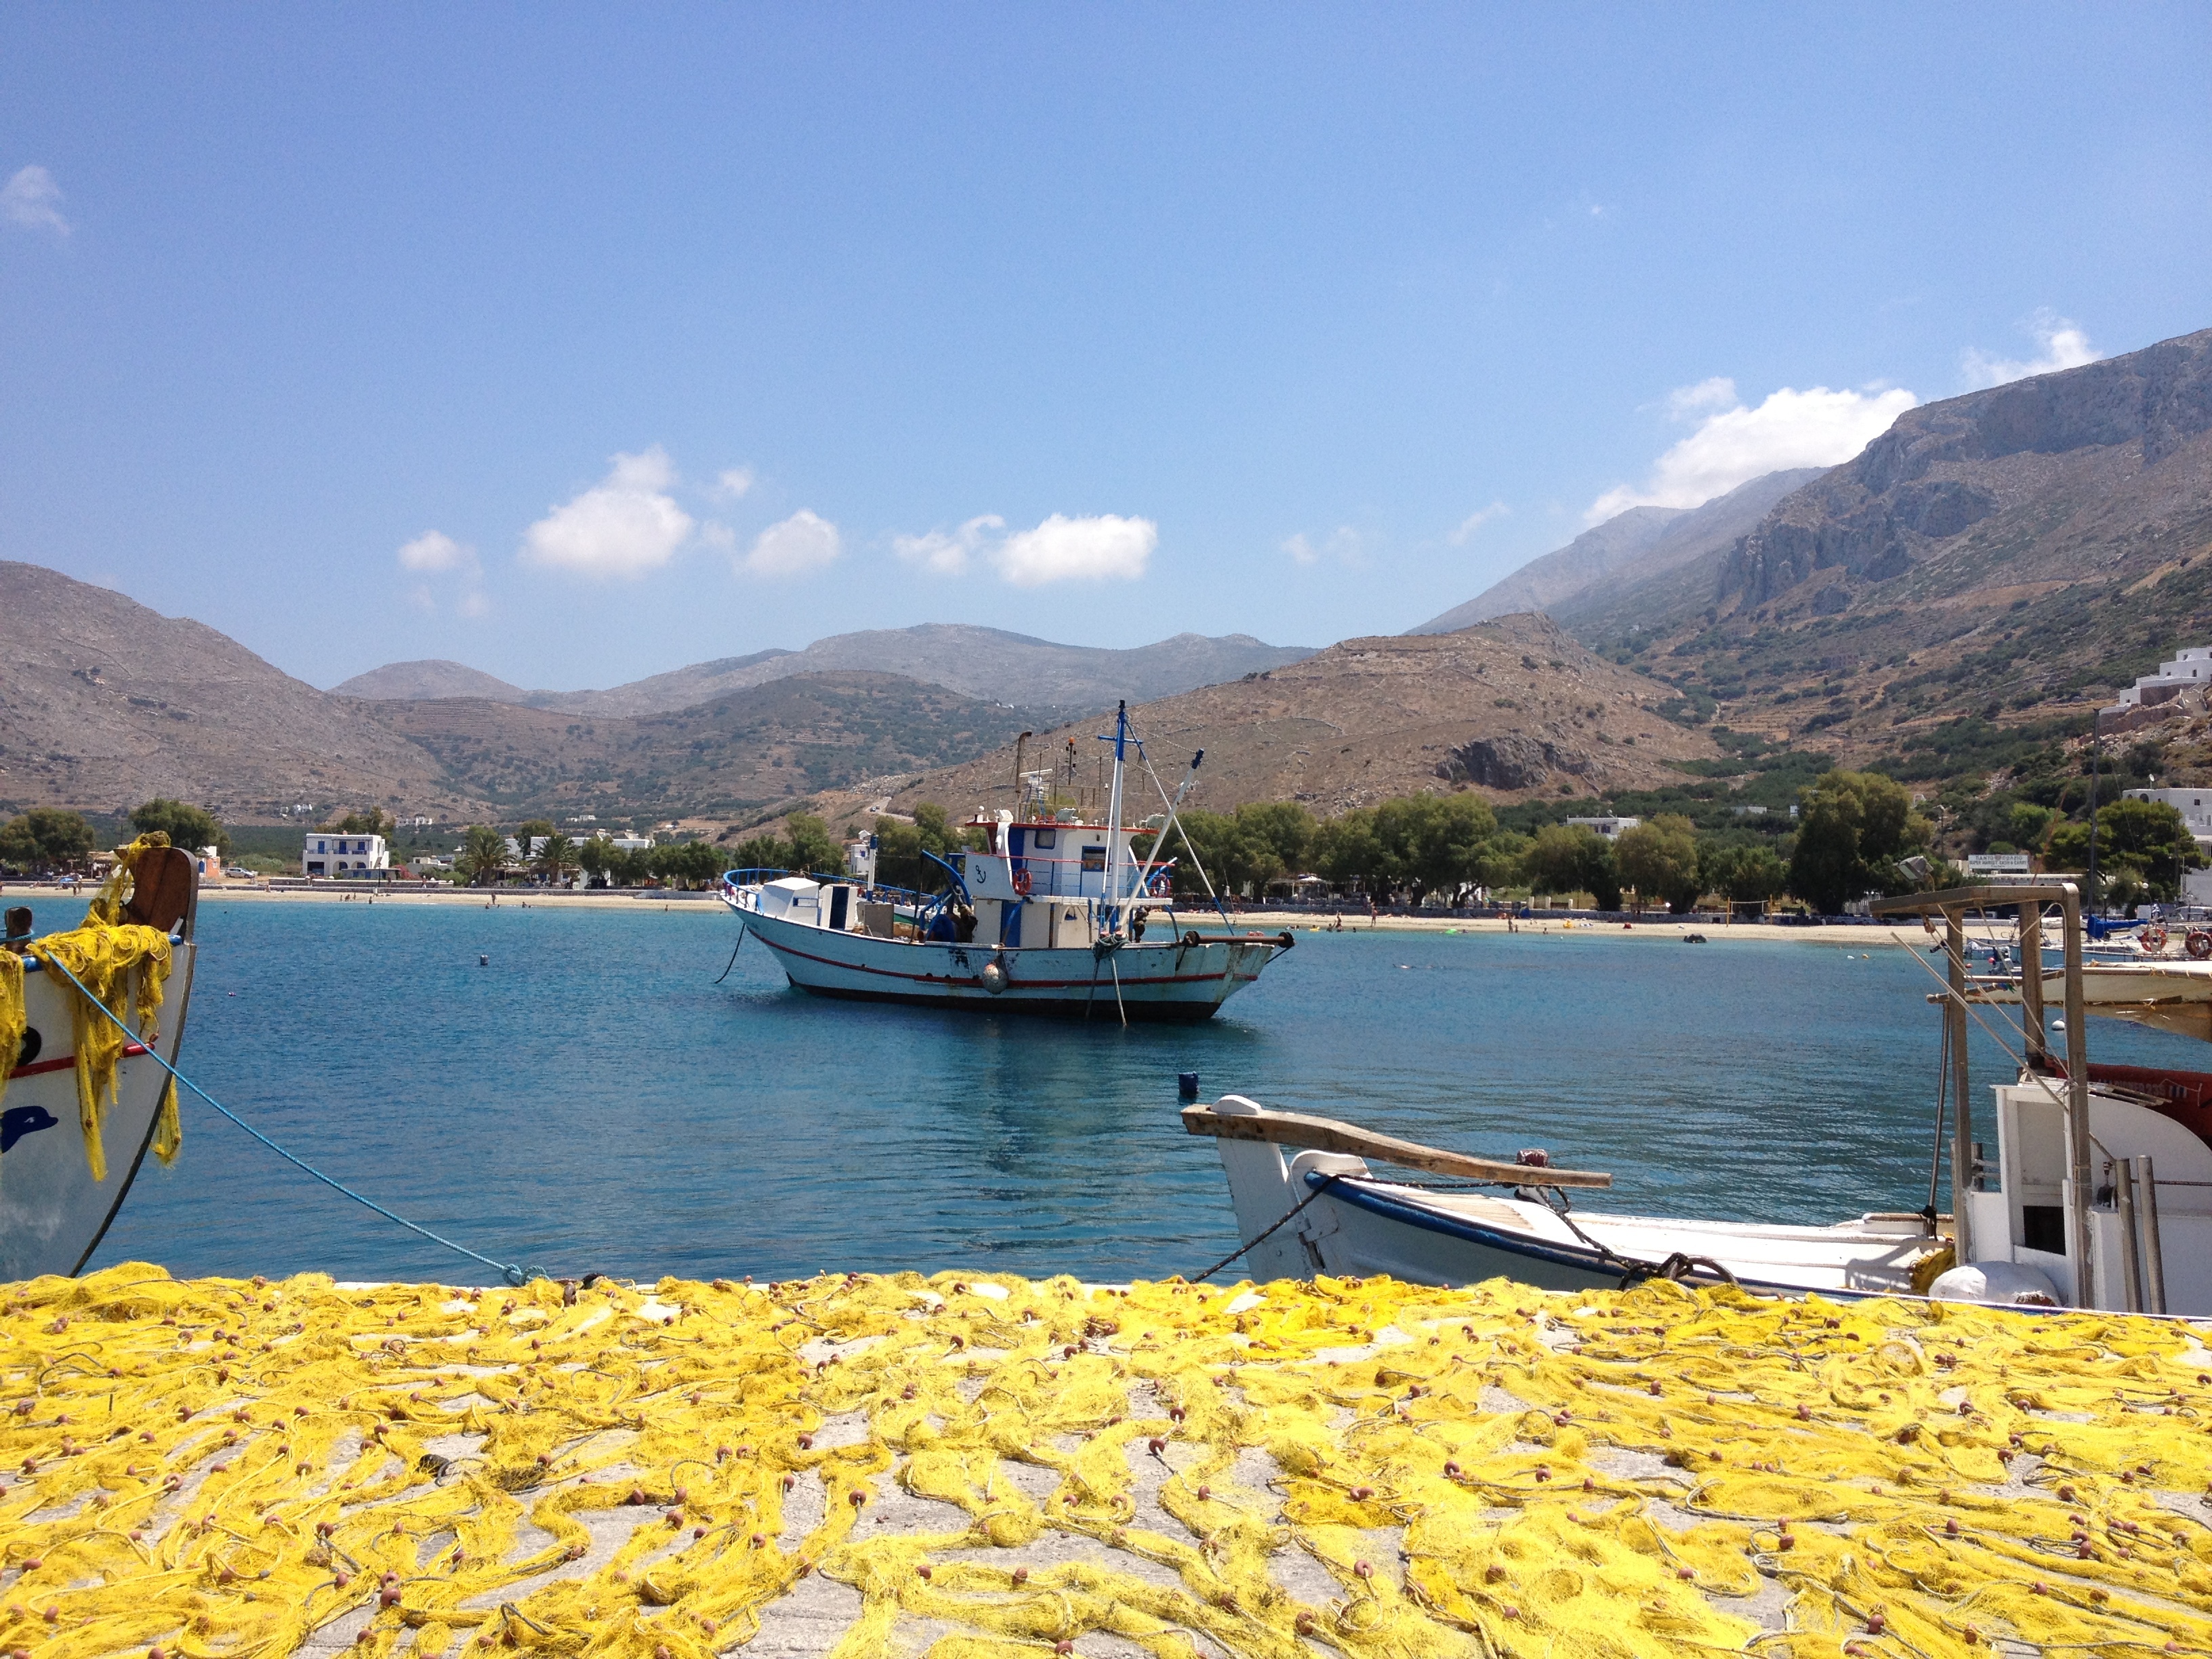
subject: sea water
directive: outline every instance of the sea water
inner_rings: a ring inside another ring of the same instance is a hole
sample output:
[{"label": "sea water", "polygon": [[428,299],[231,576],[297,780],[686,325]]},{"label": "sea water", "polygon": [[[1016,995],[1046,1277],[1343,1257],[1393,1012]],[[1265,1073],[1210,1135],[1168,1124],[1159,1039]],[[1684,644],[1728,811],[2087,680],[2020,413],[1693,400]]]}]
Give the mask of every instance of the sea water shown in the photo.
[{"label": "sea water", "polygon": [[[1309,933],[1205,1026],[1121,1028],[1109,1000],[1087,1024],[819,1000],[792,989],[757,940],[737,953],[734,918],[680,911],[204,900],[183,1069],[218,1100],[331,1177],[496,1261],[565,1274],[792,1277],[826,1270],[982,1270],[1113,1280],[1198,1272],[1240,1243],[1212,1141],[1182,1132],[1176,1075],[1194,1070],[1208,1100],[1229,1092],[1488,1157],[1542,1146],[1559,1166],[1613,1171],[1615,1189],[1582,1204],[1648,1213],[1812,1223],[1925,1204],[1938,1078],[1934,981],[1881,929],[1863,947],[1568,934]],[[280,1160],[187,1094],[182,1158],[166,1171],[150,1159],[94,1261],[151,1260],[179,1274],[327,1273],[341,1279],[488,1282],[491,1271],[386,1222]],[[2098,1021],[2092,1051],[2105,1060],[2203,1066],[2203,1044]],[[2010,1065],[1978,1029],[1972,1037],[1978,1103]]]}]

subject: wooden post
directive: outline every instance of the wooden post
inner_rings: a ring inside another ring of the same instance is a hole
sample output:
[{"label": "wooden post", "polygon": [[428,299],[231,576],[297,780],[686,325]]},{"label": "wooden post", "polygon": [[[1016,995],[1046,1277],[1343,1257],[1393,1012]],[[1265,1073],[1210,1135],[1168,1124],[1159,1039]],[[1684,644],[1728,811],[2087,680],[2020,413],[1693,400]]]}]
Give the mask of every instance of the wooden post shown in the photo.
[{"label": "wooden post", "polygon": [[2093,1192],[2086,1018],[2082,976],[2082,909],[2080,892],[2070,882],[2062,888],[2068,1087],[2065,1128],[2068,1146],[2067,1245],[2074,1267],[2074,1305],[2085,1310],[2094,1306],[2094,1279],[2091,1255],[2090,1201]]},{"label": "wooden post", "polygon": [[1972,1163],[1971,1100],[1968,1060],[1967,977],[1965,957],[1966,940],[1963,908],[1945,908],[1946,941],[1950,996],[1944,1001],[1951,1056],[1954,1126],[1951,1161],[1954,1260],[1962,1267],[1971,1261],[1967,1195],[1970,1190]]}]

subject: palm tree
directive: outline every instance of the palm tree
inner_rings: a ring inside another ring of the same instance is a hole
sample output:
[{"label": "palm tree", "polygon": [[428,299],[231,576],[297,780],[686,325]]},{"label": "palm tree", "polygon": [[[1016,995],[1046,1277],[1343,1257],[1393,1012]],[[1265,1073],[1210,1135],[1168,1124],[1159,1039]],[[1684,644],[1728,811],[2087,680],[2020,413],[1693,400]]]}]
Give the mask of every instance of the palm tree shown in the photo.
[{"label": "palm tree", "polygon": [[576,869],[579,865],[579,855],[574,847],[563,834],[556,830],[546,837],[536,861],[536,868],[554,886],[561,885],[567,872]]},{"label": "palm tree", "polygon": [[485,824],[469,827],[456,860],[456,871],[469,885],[489,885],[496,880],[507,865],[507,841],[496,830]]}]

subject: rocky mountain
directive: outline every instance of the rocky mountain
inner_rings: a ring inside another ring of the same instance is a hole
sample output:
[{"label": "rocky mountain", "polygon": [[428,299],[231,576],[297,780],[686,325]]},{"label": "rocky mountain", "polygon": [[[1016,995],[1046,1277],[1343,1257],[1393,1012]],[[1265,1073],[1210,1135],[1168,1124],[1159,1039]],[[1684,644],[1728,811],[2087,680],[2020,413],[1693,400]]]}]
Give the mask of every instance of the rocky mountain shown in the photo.
[{"label": "rocky mountain", "polygon": [[414,700],[458,697],[475,697],[510,703],[526,703],[533,694],[463,664],[447,659],[423,659],[386,665],[347,680],[331,689],[334,696],[374,700]]},{"label": "rocky mountain", "polygon": [[1704,712],[1736,728],[1805,737],[1851,755],[1881,751],[1935,725],[1971,715],[2002,723],[2040,720],[2100,703],[2179,645],[2212,639],[2212,329],[2111,359],[1916,408],[1857,457],[1788,495],[1729,549],[1615,592],[1603,609],[1564,607],[1561,618],[1586,644],[1670,679]]},{"label": "rocky mountain", "polygon": [[965,760],[1007,741],[1037,716],[890,674],[849,672],[787,677],[671,714],[595,716],[523,707],[481,698],[359,702],[353,706],[434,758],[448,776],[465,782],[505,816],[745,817],[793,797],[905,775]]},{"label": "rocky mountain", "polygon": [[[1194,804],[1224,811],[1250,800],[1299,799],[1323,815],[1405,793],[1475,788],[1496,799],[1597,795],[1682,781],[1672,761],[1711,761],[1719,752],[1709,738],[1662,716],[1670,688],[1592,654],[1543,617],[1522,613],[1447,635],[1352,639],[1289,665],[1131,708],[1161,777],[1171,788],[1195,749],[1206,751]],[[1016,758],[1012,746],[963,765],[936,771],[899,790],[893,804],[904,811],[927,799],[957,811],[1012,803]],[[1075,744],[1074,784],[1094,788],[1101,778],[1097,717],[1048,730],[1030,742],[1024,763],[1066,765],[1069,741]],[[1158,807],[1146,784],[1129,810],[1139,817]]]},{"label": "rocky mountain", "polygon": [[1556,617],[1607,603],[1612,594],[1729,549],[1785,495],[1820,475],[1818,468],[1779,471],[1755,478],[1695,508],[1633,507],[1581,534],[1567,545],[1524,565],[1478,596],[1408,631],[1414,634],[1447,633],[1495,617],[1519,611],[1545,611]]},{"label": "rocky mountain", "polygon": [[[338,696],[291,678],[231,639],[195,621],[166,618],[120,594],[31,564],[0,562],[0,811],[50,804],[111,812],[163,794],[204,804],[234,824],[272,821],[306,803],[319,821],[349,806],[374,805],[450,822],[593,811],[604,819],[744,814],[794,796],[957,763],[988,750],[1043,716],[884,672],[792,675],[681,710],[635,716],[580,716],[477,696],[414,700]],[[453,664],[395,665],[384,685],[467,685],[475,672]]]},{"label": "rocky mountain", "polygon": [[1118,697],[1154,698],[1298,660],[1311,648],[1271,646],[1245,635],[1211,637],[1187,633],[1140,648],[1111,649],[1063,645],[996,629],[957,624],[928,624],[902,629],[868,630],[824,638],[797,652],[777,649],[703,662],[606,690],[569,692],[524,691],[455,663],[393,664],[356,678],[336,690],[379,700],[469,696],[565,712],[598,715],[644,715],[692,707],[737,691],[793,675],[860,670],[895,673],[977,698],[1028,708],[1073,710],[1110,707]]},{"label": "rocky mountain", "polygon": [[404,802],[446,817],[475,810],[479,801],[420,749],[343,702],[289,676],[222,634],[192,620],[165,617],[119,593],[28,563],[0,562],[0,803],[63,805],[107,811],[165,794],[198,801],[239,820],[272,817],[296,803]]}]

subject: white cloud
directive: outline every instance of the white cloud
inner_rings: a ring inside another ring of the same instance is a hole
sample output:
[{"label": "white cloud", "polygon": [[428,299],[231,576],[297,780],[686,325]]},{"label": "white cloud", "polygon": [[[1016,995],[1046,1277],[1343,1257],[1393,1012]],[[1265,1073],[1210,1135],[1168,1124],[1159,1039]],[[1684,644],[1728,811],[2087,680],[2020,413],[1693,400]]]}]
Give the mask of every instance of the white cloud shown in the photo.
[{"label": "white cloud", "polygon": [[2038,312],[2027,328],[2040,349],[2039,356],[2029,361],[2008,360],[1972,348],[1961,352],[1961,368],[1970,387],[1983,389],[2030,377],[2083,366],[2101,357],[2081,327],[2047,308]]},{"label": "white cloud", "polygon": [[747,466],[739,466],[723,470],[719,473],[710,493],[720,499],[732,501],[740,499],[749,493],[757,481],[753,470]]},{"label": "white cloud", "polygon": [[1452,532],[1448,539],[1452,545],[1462,545],[1487,523],[1495,519],[1510,515],[1510,508],[1501,501],[1493,501],[1490,505],[1470,514]]},{"label": "white cloud", "polygon": [[33,164],[21,167],[0,189],[0,217],[13,224],[31,229],[47,230],[66,238],[72,228],[59,210],[63,194],[51,173],[43,166]]},{"label": "white cloud", "polygon": [[639,577],[665,565],[693,532],[694,521],[666,492],[675,482],[675,472],[665,452],[657,446],[640,453],[615,455],[607,480],[555,507],[527,530],[520,558],[527,564],[569,571],[589,577]]},{"label": "white cloud", "polygon": [[803,508],[788,518],[762,531],[742,562],[742,569],[752,574],[774,578],[797,577],[829,565],[842,554],[842,540],[836,525]]},{"label": "white cloud", "polygon": [[1158,538],[1155,522],[1111,514],[1075,519],[1055,513],[1034,529],[1008,536],[991,556],[1003,580],[1018,586],[1033,586],[1061,580],[1139,580],[1145,574]]},{"label": "white cloud", "polygon": [[1296,565],[1311,567],[1328,556],[1348,567],[1359,568],[1365,564],[1369,537],[1349,525],[1343,525],[1317,539],[1302,532],[1294,534],[1280,544],[1280,549]]},{"label": "white cloud", "polygon": [[1054,514],[1033,529],[1004,535],[1005,520],[995,514],[979,515],[955,529],[893,537],[896,556],[934,575],[964,575],[976,562],[988,563],[1005,582],[1019,586],[1034,586],[1061,580],[1139,580],[1145,574],[1158,542],[1158,528],[1152,520],[1112,515],[1078,518]]},{"label": "white cloud", "polygon": [[934,575],[957,576],[965,574],[973,560],[986,554],[991,544],[990,532],[1004,531],[1005,520],[998,515],[988,514],[970,519],[952,531],[935,530],[919,535],[894,536],[893,547],[896,556]]},{"label": "white cloud", "polygon": [[479,618],[488,614],[490,607],[487,595],[479,589],[473,589],[463,594],[457,605],[458,613],[467,618]]},{"label": "white cloud", "polygon": [[1905,388],[1778,390],[1754,408],[1739,402],[1733,382],[1717,376],[1669,394],[1668,407],[1676,419],[1698,419],[1697,428],[1660,456],[1643,487],[1620,485],[1599,496],[1584,516],[1593,526],[1637,505],[1694,507],[1765,473],[1789,468],[1837,465],[1850,459],[1920,400]]},{"label": "white cloud", "polygon": [[416,572],[441,573],[477,568],[476,550],[437,531],[431,530],[402,545],[398,551],[398,561],[403,568]]}]

